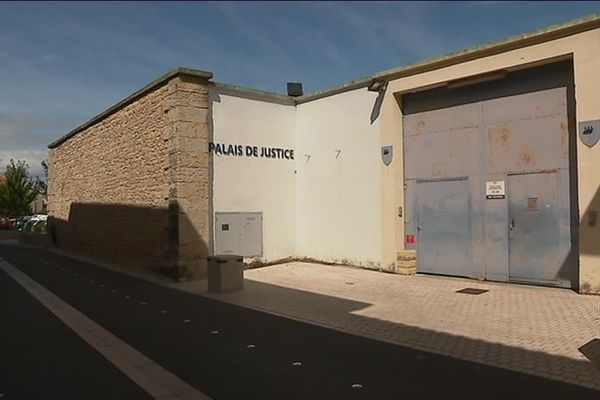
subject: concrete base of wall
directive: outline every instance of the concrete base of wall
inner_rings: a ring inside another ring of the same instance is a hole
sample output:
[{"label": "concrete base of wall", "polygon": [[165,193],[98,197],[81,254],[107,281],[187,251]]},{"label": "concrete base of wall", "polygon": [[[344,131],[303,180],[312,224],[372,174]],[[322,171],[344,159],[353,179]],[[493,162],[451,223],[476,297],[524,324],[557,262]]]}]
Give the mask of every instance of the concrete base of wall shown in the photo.
[{"label": "concrete base of wall", "polygon": [[300,262],[320,264],[324,265],[341,266],[371,270],[375,271],[391,273],[403,275],[416,275],[416,250],[402,250],[397,253],[397,260],[395,263],[385,266],[379,264],[357,265],[347,262],[339,262],[329,261],[307,257],[288,257],[281,259],[268,262],[263,262],[258,259],[253,259],[248,263],[246,260],[245,268],[250,269],[263,267],[294,262]]}]

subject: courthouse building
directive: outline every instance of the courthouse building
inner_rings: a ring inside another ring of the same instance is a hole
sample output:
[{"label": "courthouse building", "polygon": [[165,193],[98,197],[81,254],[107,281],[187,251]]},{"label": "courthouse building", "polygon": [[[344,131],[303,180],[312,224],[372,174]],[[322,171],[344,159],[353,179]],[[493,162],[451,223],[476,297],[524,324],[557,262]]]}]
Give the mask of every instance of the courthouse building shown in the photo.
[{"label": "courthouse building", "polygon": [[426,273],[574,288],[583,293],[600,293],[600,144],[600,16],[593,16],[387,71],[312,94],[288,96],[216,82],[211,72],[180,68],[171,71],[49,145],[49,209],[52,239],[59,248],[138,268],[160,269],[199,278],[205,274],[207,255],[236,253],[255,265],[300,258],[405,274]]}]

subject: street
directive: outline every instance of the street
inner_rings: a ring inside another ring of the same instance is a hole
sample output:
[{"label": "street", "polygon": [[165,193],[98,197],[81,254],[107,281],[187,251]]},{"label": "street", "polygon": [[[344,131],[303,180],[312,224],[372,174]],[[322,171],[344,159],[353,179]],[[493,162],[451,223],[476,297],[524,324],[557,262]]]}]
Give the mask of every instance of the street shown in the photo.
[{"label": "street", "polygon": [[[600,393],[590,389],[398,346],[292,320],[157,285],[43,250],[0,245],[0,257],[150,359],[213,399],[394,399],[398,398],[503,399],[510,397],[556,399],[597,399]],[[0,339],[0,391],[2,399],[54,398],[59,399],[92,398],[132,399],[150,396],[74,333],[5,273],[0,271],[0,290],[2,294]]]}]

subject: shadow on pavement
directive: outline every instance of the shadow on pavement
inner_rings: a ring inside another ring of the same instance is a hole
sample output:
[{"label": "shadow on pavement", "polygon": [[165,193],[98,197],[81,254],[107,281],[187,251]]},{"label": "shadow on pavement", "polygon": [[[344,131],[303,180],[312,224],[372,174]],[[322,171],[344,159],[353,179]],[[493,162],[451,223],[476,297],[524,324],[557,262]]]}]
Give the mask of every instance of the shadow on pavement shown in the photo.
[{"label": "shadow on pavement", "polygon": [[[192,285],[184,290],[205,295],[218,300],[307,322],[400,345],[518,372],[570,383],[600,390],[600,368],[583,358],[578,359],[526,349],[527,341],[523,339],[523,347],[513,347],[500,343],[462,336],[452,334],[360,315],[356,312],[372,306],[372,304],[274,285],[252,280],[246,279],[244,292],[236,292],[221,294],[207,294],[204,290],[192,289]],[[588,351],[582,353],[593,361],[589,354],[593,349],[597,350],[594,357],[600,361],[600,344],[593,341],[581,348]]]},{"label": "shadow on pavement", "polygon": [[[27,249],[0,245],[1,256],[63,299],[162,366],[215,399],[254,398],[319,399],[468,398],[504,399],[510,397],[556,399],[596,399],[599,392],[568,383],[597,387],[599,373],[586,361],[579,361],[415,327],[368,318],[354,313],[370,306],[367,303],[269,285],[264,286],[260,300],[265,309],[273,309],[276,301],[278,306],[289,304],[325,317],[342,313],[351,318],[353,335],[227,303],[227,295],[219,295],[217,300],[157,285],[40,249]],[[395,345],[357,335],[379,332],[401,340]],[[247,296],[251,294],[252,286],[265,284],[248,282]],[[503,368],[503,364],[526,371],[516,372]],[[293,369],[292,363],[302,361],[302,369]],[[359,391],[350,388],[355,382],[364,386]],[[533,373],[551,375],[553,379],[538,377]],[[254,344],[251,352],[247,344]]]}]

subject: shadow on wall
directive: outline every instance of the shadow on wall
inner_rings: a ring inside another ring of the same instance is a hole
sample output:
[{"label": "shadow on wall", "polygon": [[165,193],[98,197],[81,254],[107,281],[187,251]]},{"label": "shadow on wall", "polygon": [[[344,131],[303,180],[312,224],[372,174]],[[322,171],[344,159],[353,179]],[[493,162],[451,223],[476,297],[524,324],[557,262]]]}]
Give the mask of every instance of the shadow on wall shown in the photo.
[{"label": "shadow on wall", "polygon": [[[52,245],[61,249],[111,263],[163,273],[176,279],[183,278],[205,277],[206,271],[206,259],[208,252],[206,240],[199,235],[185,214],[181,212],[178,203],[174,202],[168,207],[150,207],[116,204],[80,203],[71,203],[68,220],[49,217],[49,234]],[[185,231],[185,238],[180,234]]]}]

